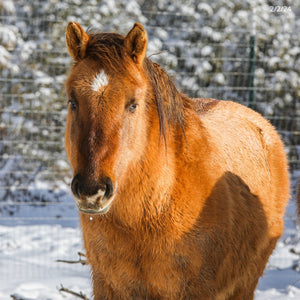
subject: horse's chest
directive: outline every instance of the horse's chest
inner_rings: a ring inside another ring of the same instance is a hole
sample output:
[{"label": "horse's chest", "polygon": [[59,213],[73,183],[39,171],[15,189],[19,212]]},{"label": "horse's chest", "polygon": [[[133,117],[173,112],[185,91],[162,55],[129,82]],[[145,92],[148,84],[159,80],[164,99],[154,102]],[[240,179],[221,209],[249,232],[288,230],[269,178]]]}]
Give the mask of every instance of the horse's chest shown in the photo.
[{"label": "horse's chest", "polygon": [[183,255],[178,256],[172,248],[158,248],[147,246],[140,246],[127,240],[127,244],[117,246],[107,245],[98,242],[98,247],[91,247],[87,253],[89,262],[94,272],[100,274],[106,286],[114,287],[115,290],[122,291],[128,291],[128,297],[138,294],[148,296],[145,298],[158,298],[162,295],[169,295],[168,299],[176,298],[181,291],[185,283],[189,267],[189,259]]}]

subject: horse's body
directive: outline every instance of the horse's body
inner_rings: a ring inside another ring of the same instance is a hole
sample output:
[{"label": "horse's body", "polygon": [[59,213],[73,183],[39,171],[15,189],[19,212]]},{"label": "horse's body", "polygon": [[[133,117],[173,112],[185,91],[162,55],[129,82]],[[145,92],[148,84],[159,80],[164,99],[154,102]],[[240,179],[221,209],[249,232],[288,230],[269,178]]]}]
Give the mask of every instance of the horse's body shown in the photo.
[{"label": "horse's body", "polygon": [[[282,231],[283,223],[282,219],[289,192],[287,164],[282,142],[271,125],[257,113],[236,103],[206,99],[190,99],[178,92],[164,71],[145,57],[147,37],[144,29],[138,24],[124,37],[114,34],[86,34],[78,23],[70,23],[67,30],[67,45],[75,63],[67,83],[67,91],[70,103],[66,132],[66,148],[74,174],[72,189],[81,212],[81,222],[87,257],[92,269],[94,299],[252,299],[258,281]],[[118,59],[108,61],[108,56],[113,53]]]}]

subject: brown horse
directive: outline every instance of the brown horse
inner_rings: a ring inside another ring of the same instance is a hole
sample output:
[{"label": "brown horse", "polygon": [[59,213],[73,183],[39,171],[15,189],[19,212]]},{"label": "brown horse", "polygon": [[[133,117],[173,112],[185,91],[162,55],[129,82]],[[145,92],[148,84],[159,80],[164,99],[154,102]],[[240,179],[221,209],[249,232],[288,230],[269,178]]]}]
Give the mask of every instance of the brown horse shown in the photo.
[{"label": "brown horse", "polygon": [[92,270],[94,299],[252,299],[256,285],[282,231],[285,206],[289,196],[289,184],[286,158],[282,142],[272,126],[259,114],[237,103],[207,99],[190,99],[179,92],[164,70],[146,57],[147,35],[143,27],[137,23],[125,37],[116,33],[85,32],[78,23],[72,22],[68,24],[66,36],[69,53],[75,62],[66,84],[66,89],[69,102],[65,140],[67,153],[74,175],[71,187],[78,207],[81,213],[81,222],[87,258]]}]

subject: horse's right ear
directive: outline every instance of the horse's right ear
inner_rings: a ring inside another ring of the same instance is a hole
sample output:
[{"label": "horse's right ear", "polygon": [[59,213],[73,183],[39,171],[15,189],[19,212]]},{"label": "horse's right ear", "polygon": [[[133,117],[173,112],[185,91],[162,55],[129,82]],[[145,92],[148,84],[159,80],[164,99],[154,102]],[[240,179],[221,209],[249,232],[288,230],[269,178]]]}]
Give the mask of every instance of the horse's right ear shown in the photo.
[{"label": "horse's right ear", "polygon": [[86,50],[89,39],[89,37],[79,24],[75,22],[69,22],[66,32],[66,41],[69,53],[74,60],[74,61],[78,61],[84,58],[86,53]]}]

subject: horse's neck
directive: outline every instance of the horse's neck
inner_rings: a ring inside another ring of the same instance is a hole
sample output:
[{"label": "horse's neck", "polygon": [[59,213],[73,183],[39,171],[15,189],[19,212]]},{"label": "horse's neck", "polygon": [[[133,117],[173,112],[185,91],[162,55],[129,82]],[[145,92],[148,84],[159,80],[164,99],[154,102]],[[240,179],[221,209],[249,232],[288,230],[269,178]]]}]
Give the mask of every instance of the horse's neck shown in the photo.
[{"label": "horse's neck", "polygon": [[160,150],[151,148],[148,149],[145,157],[138,162],[130,169],[122,186],[118,192],[112,212],[119,221],[130,227],[135,228],[142,226],[155,226],[155,222],[161,222],[161,219],[168,209],[174,184],[175,184],[174,173],[174,159],[172,149],[165,147],[163,140],[160,146]]}]

